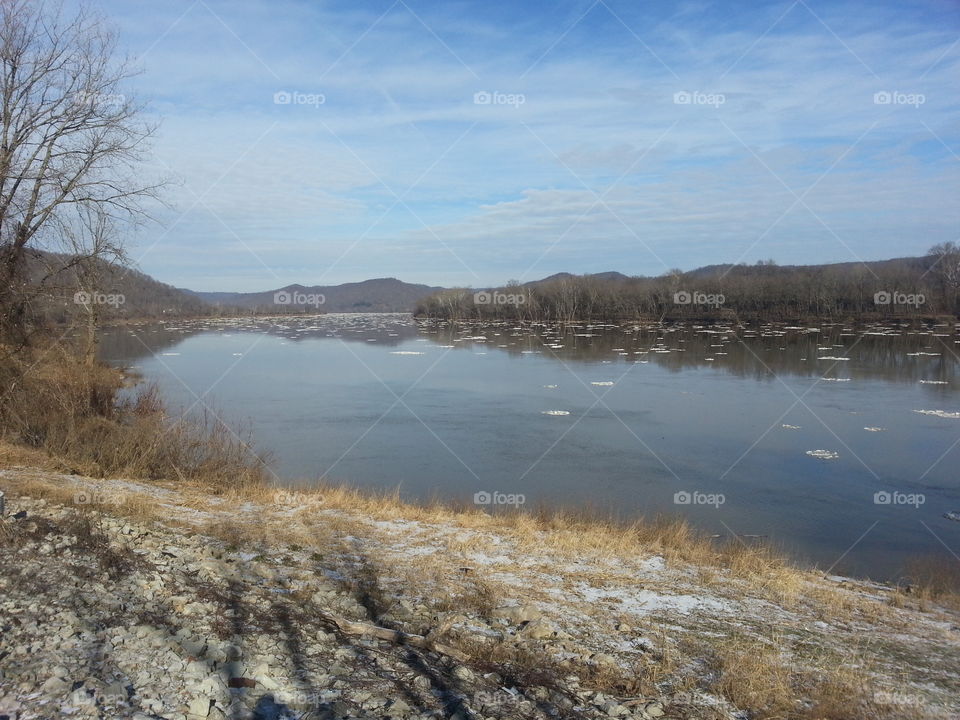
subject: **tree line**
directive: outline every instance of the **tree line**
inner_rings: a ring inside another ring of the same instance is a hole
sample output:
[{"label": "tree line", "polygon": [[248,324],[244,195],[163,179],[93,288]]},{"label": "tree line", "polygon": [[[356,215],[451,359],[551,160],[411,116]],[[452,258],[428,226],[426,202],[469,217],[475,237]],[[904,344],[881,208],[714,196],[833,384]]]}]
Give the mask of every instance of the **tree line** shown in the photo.
[{"label": "tree line", "polygon": [[950,242],[933,246],[926,256],[867,263],[780,267],[771,261],[748,265],[717,266],[686,272],[674,269],[658,277],[629,277],[615,275],[562,275],[524,284],[513,282],[501,287],[479,290],[459,288],[440,291],[422,300],[416,308],[417,316],[453,320],[476,319],[563,322],[586,320],[592,321],[710,319],[730,319],[788,321],[821,318],[840,319],[859,318],[956,316],[960,308],[960,245]]}]

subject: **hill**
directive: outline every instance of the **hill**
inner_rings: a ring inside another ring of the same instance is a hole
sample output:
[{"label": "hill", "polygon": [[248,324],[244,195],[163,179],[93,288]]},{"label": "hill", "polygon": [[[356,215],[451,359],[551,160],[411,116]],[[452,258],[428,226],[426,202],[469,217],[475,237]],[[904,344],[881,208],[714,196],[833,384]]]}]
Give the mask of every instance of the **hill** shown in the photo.
[{"label": "hill", "polygon": [[207,292],[188,290],[182,291],[214,307],[243,309],[261,312],[295,312],[313,309],[324,312],[412,312],[419,301],[443,288],[403,282],[395,278],[379,278],[363,281],[330,286],[294,284],[268,291],[249,293]]},{"label": "hill", "polygon": [[77,300],[84,300],[87,295],[92,303],[102,299],[98,304],[101,318],[111,320],[126,318],[149,318],[169,316],[194,316],[208,314],[211,308],[200,299],[137,270],[101,260],[91,260],[88,265],[88,274],[97,277],[95,281],[81,279],[81,271],[75,257],[63,254],[32,250],[27,256],[27,272],[34,289],[33,309],[51,321],[64,322],[84,306]]}]

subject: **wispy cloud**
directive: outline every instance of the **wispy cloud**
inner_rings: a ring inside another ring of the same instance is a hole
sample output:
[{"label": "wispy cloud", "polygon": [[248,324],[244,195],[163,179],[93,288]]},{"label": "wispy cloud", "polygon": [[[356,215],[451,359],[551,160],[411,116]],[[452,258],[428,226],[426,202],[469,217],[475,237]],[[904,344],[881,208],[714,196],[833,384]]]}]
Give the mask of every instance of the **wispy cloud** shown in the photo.
[{"label": "wispy cloud", "polygon": [[[775,3],[765,7],[736,3],[635,4],[622,2],[474,6],[428,3],[323,4],[286,1],[130,3],[102,0],[133,54],[144,53],[139,86],[164,124],[156,148],[159,162],[181,176],[186,186],[174,192],[176,209],[162,218],[175,229],[150,228],[139,239],[144,269],[169,282],[206,289],[257,289],[324,276],[327,283],[387,275],[440,284],[498,282],[529,272],[531,278],[561,270],[657,273],[672,267],[772,257],[782,262],[840,261],[919,253],[933,243],[957,238],[960,219],[955,200],[960,181],[957,79],[960,75],[960,16],[947,4]],[[203,204],[186,211],[209,188]]]}]

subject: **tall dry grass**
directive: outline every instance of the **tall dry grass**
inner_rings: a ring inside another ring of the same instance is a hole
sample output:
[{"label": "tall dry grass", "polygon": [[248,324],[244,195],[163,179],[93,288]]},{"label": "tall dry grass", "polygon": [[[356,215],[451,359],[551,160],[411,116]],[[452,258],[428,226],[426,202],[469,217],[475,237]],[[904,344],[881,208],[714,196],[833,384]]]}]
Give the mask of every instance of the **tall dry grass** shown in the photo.
[{"label": "tall dry grass", "polygon": [[253,451],[249,442],[208,412],[197,418],[173,418],[166,412],[155,387],[147,386],[131,397],[122,399],[123,373],[106,365],[85,363],[76,349],[62,342],[16,350],[0,345],[0,439],[38,449],[74,465],[77,472],[96,477],[126,476],[149,479],[191,480],[215,487],[242,487],[263,483],[266,469],[264,459]]},{"label": "tall dry grass", "polygon": [[902,695],[908,702],[890,702],[899,695],[877,688],[875,680],[867,670],[864,659],[853,656],[842,658],[820,658],[810,666],[791,658],[790,642],[785,638],[776,638],[766,643],[753,638],[729,639],[716,651],[711,661],[715,677],[711,688],[757,720],[918,720],[924,716],[921,705],[913,700],[915,696]]}]

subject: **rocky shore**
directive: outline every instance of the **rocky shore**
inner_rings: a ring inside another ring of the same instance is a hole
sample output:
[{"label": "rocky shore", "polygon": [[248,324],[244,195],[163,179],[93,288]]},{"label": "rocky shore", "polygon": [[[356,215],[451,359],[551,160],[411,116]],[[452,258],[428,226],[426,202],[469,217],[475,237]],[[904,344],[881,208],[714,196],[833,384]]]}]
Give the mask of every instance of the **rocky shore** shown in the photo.
[{"label": "rocky shore", "polygon": [[6,505],[0,529],[0,719],[81,717],[191,720],[198,718],[455,718],[701,718],[705,720],[757,717],[731,701],[738,693],[724,691],[732,668],[711,653],[748,638],[790,657],[788,666],[805,678],[808,664],[845,658],[865,672],[857,682],[869,684],[864,700],[890,717],[956,718],[960,712],[960,630],[957,613],[942,607],[894,607],[887,587],[835,578],[823,579],[823,586],[766,592],[750,581],[671,560],[662,548],[629,560],[579,548],[574,554],[546,541],[535,555],[510,532],[417,517],[378,518],[325,503],[323,496],[277,492],[267,503],[185,493],[172,486],[100,480],[24,467],[0,470]]}]

